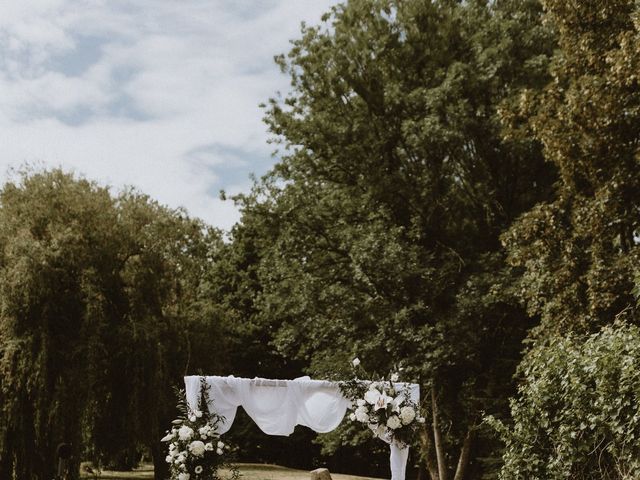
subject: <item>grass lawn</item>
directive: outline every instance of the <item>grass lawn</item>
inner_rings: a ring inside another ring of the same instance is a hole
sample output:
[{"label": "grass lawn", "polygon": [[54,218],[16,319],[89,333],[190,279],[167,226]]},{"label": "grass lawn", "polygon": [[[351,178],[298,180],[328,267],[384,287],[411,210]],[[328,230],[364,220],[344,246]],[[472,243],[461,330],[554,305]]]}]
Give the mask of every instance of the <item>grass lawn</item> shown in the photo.
[{"label": "grass lawn", "polygon": [[[242,480],[309,480],[310,476],[309,471],[291,469],[275,465],[255,464],[238,464],[242,476]],[[116,480],[153,479],[153,467],[150,465],[145,465],[131,472],[123,472],[103,471],[98,478],[103,479]],[[368,477],[362,477],[343,474],[338,474],[332,473],[331,475],[333,480],[372,480]],[[84,473],[81,478],[95,478]]]}]

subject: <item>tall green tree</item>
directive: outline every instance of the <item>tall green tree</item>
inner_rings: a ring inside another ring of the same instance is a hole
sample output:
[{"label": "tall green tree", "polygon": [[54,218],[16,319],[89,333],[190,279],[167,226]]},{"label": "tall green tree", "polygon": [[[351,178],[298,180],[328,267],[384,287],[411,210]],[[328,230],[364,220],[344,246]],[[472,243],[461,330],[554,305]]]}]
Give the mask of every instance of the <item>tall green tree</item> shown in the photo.
[{"label": "tall green tree", "polygon": [[638,86],[638,73],[640,64],[639,7],[638,2],[617,0],[564,1],[543,0],[547,23],[558,32],[559,46],[551,66],[552,79],[543,90],[524,90],[517,103],[503,112],[509,137],[532,136],[543,145],[546,159],[557,166],[560,176],[554,199],[543,203],[525,214],[504,237],[509,253],[510,263],[524,269],[521,294],[530,314],[542,317],[540,335],[564,334],[568,331],[587,332],[596,330],[619,315],[635,322],[637,315],[631,293],[639,252],[640,167],[638,154],[640,143],[640,90]]},{"label": "tall green tree", "polygon": [[272,174],[256,187],[255,195],[239,199],[244,211],[243,222],[261,222],[270,236],[259,257],[256,317],[277,333],[274,342],[281,351],[309,364],[308,371],[321,375],[345,370],[354,355],[382,374],[400,362],[408,379],[421,381],[426,406],[433,412],[433,424],[423,435],[422,459],[432,479],[469,478],[482,470],[476,459],[487,442],[473,442],[481,410],[505,410],[503,404],[524,335],[531,322],[516,300],[513,271],[505,263],[498,236],[515,218],[549,195],[556,173],[543,161],[538,143],[522,138],[503,140],[498,112],[524,87],[546,84],[548,59],[554,46],[552,33],[540,23],[540,6],[535,2],[436,2],[352,1],[327,13],[323,27],[305,28],[288,55],[276,59],[291,79],[292,94],[269,102],[265,119],[282,151]]},{"label": "tall green tree", "polygon": [[218,233],[185,216],[183,212],[170,210],[133,191],[114,197],[108,189],[58,170],[27,174],[0,190],[0,478],[50,480],[54,475],[56,445],[61,442],[72,443],[75,468],[83,457],[123,468],[137,464],[141,448],[152,450],[158,478],[163,478],[164,456],[159,440],[173,414],[174,398],[172,387],[181,383],[181,376],[205,364],[218,365],[224,364],[224,347],[218,331],[220,314],[202,293],[202,280],[221,241]]},{"label": "tall green tree", "polygon": [[542,89],[527,89],[502,113],[507,138],[534,138],[543,145],[545,158],[557,167],[560,174],[553,199],[540,204],[522,216],[503,237],[511,264],[523,270],[520,295],[530,314],[541,317],[541,325],[532,332],[533,348],[528,352],[520,368],[523,379],[518,396],[512,400],[513,423],[503,430],[507,446],[502,477],[594,479],[598,478],[625,479],[638,477],[637,453],[628,442],[637,436],[637,397],[634,380],[637,333],[638,305],[632,297],[640,252],[640,89],[637,81],[640,64],[640,5],[637,1],[611,0],[568,1],[544,0],[545,22],[558,33],[559,47],[552,60],[550,82]]}]

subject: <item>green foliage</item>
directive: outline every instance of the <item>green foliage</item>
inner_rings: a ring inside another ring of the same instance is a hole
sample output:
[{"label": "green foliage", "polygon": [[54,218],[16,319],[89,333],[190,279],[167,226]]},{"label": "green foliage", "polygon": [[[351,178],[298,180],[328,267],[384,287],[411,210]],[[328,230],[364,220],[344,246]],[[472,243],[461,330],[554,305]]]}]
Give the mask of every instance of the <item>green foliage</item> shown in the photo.
[{"label": "green foliage", "polygon": [[512,425],[507,426],[497,423],[506,444],[503,467],[500,478],[507,480],[518,479],[539,480],[635,479],[640,477],[640,371],[640,328],[618,323],[586,338],[578,336],[556,337],[533,348],[527,355],[521,367],[522,383],[518,390],[518,396],[511,403]]},{"label": "green foliage", "polygon": [[640,198],[639,138],[640,134],[640,89],[638,83],[640,60],[640,5],[634,1],[603,0],[581,1],[545,0],[546,20],[558,33],[560,47],[554,56],[551,68],[552,80],[542,91],[524,90],[516,106],[502,112],[509,138],[535,137],[543,146],[546,158],[559,168],[560,178],[554,200],[542,203],[520,218],[503,238],[509,252],[510,263],[524,269],[521,294],[530,314],[542,318],[541,334],[596,330],[619,314],[631,320],[635,315],[631,294],[634,273],[639,260],[638,237]]},{"label": "green foliage", "polygon": [[442,401],[443,422],[453,426],[447,431],[451,458],[483,409],[502,409],[529,320],[514,297],[515,274],[505,263],[498,238],[513,219],[549,195],[555,176],[536,143],[526,139],[502,140],[499,110],[521,88],[544,85],[548,60],[554,46],[552,33],[539,22],[541,11],[537,2],[431,2],[355,1],[333,8],[322,27],[305,28],[288,55],[276,59],[293,84],[291,96],[269,101],[265,118],[281,151],[275,170],[249,196],[238,198],[244,212],[242,234],[261,237],[247,246],[253,261],[244,268],[251,278],[241,311],[251,313],[251,324],[284,355],[295,358],[317,377],[344,372],[356,354],[375,370],[386,371],[397,360],[403,364],[407,378],[421,382],[425,393],[434,384]]},{"label": "green foliage", "polygon": [[[189,372],[271,377],[345,376],[355,355],[380,373],[401,366],[408,380],[420,382],[425,405],[443,425],[444,459],[450,471],[465,440],[476,436],[465,478],[492,474],[480,457],[496,457],[496,444],[477,423],[485,411],[505,416],[514,372],[527,333],[534,344],[520,368],[525,381],[511,407],[515,425],[501,428],[507,445],[503,478],[637,478],[637,400],[638,330],[621,325],[581,338],[618,318],[636,322],[640,227],[640,87],[640,3],[629,0],[514,0],[484,1],[354,0],[331,9],[319,27],[305,27],[289,53],[275,59],[291,80],[291,94],[268,101],[265,116],[280,160],[250,195],[236,197],[244,215],[225,244],[217,231],[132,191],[114,197],[107,189],[59,171],[28,174],[0,190],[0,478],[50,480],[56,443],[72,442],[76,462],[81,454],[110,465],[131,466],[142,445],[152,450],[160,478],[166,453],[157,441],[173,412],[172,388]],[[242,434],[248,457],[313,463],[316,451],[303,445],[313,437],[305,431],[261,449],[259,431],[241,418],[230,435]],[[319,442],[336,458],[376,465],[384,447],[346,425]],[[425,428],[419,455],[433,476],[434,440]],[[357,447],[364,444],[379,455],[372,461]]]},{"label": "green foliage", "polygon": [[48,172],[24,174],[18,181],[5,184],[0,196],[0,477],[48,480],[53,476],[55,448],[60,441],[73,444],[75,464],[84,456],[106,465],[129,468],[137,463],[141,446],[151,448],[161,476],[164,456],[158,440],[173,411],[172,385],[181,384],[183,373],[201,365],[224,363],[224,349],[217,350],[211,345],[222,345],[209,301],[202,296],[200,281],[221,241],[218,233],[185,216],[183,212],[166,209],[142,195],[129,191],[115,197],[105,188],[56,170]]},{"label": "green foliage", "polygon": [[552,80],[543,90],[523,90],[518,101],[501,111],[507,138],[535,138],[543,145],[545,157],[557,167],[560,175],[554,200],[541,203],[521,217],[503,237],[511,264],[523,269],[520,295],[530,314],[541,317],[541,323],[531,335],[534,346],[520,366],[524,377],[519,397],[512,402],[513,427],[502,429],[507,445],[502,478],[632,479],[640,475],[638,444],[638,366],[639,329],[619,323],[583,340],[581,336],[564,336],[571,332],[584,335],[618,319],[637,324],[637,304],[632,295],[637,294],[638,236],[640,197],[639,143],[640,133],[640,92],[637,75],[640,62],[640,3],[632,1],[614,0],[574,1],[544,0],[546,23],[558,32],[559,48],[551,63]]},{"label": "green foliage", "polygon": [[301,363],[281,355],[271,345],[274,331],[259,318],[257,300],[262,292],[261,280],[258,272],[260,263],[274,235],[269,221],[259,215],[252,215],[245,213],[242,223],[236,224],[230,233],[230,241],[222,245],[216,251],[213,263],[207,271],[204,282],[207,296],[225,312],[226,322],[225,332],[229,345],[228,351],[229,365],[233,365],[233,370],[226,373],[248,377],[260,376],[267,378],[293,378],[301,374]]}]

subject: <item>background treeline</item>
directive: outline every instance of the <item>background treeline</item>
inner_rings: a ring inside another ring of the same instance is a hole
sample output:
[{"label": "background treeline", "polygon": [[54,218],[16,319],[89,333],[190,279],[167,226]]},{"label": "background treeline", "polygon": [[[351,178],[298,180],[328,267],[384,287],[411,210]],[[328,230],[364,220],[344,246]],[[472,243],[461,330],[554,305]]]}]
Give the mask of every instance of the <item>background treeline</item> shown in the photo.
[{"label": "background treeline", "polygon": [[[164,455],[158,441],[175,410],[171,388],[188,372],[290,378],[304,374],[333,378],[348,376],[350,360],[357,355],[367,368],[382,374],[400,366],[405,379],[420,382],[429,419],[411,459],[424,479],[628,479],[640,477],[640,338],[634,289],[640,250],[640,5],[632,0],[572,0],[424,1],[354,0],[327,13],[320,27],[305,27],[289,53],[275,59],[291,80],[291,93],[265,104],[265,119],[277,149],[275,168],[255,185],[251,194],[235,197],[243,218],[225,238],[217,231],[132,191],[119,194],[59,171],[28,173],[5,185],[0,196],[0,478],[50,479],[56,443],[71,440],[76,456],[123,468],[136,464],[142,451],[151,452],[162,479]],[[335,470],[386,475],[385,445],[348,425],[320,438],[301,430],[289,439],[267,439],[244,417],[228,435],[238,444],[240,459],[277,462],[307,468],[323,461]]]},{"label": "background treeline", "polygon": [[76,461],[85,458],[123,468],[134,466],[140,459],[139,446],[148,445],[158,462],[164,455],[157,440],[175,414],[173,387],[185,372],[202,366],[215,371],[225,357],[224,346],[215,341],[222,334],[219,319],[222,315],[208,299],[205,272],[209,269],[220,238],[218,233],[178,212],[163,208],[144,196],[129,191],[115,197],[108,190],[59,171],[24,175],[18,182],[6,184],[0,193],[0,408],[0,479],[52,479],[55,449],[60,441],[73,443]]}]

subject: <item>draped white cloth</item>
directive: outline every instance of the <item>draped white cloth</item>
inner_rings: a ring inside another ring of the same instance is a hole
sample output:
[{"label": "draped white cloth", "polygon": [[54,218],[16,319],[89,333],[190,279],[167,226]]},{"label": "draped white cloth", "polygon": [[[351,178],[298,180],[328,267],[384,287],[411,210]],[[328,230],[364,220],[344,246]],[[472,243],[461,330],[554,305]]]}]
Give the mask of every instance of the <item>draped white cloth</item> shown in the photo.
[{"label": "draped white cloth", "polygon": [[[312,380],[308,377],[303,377],[292,380],[274,380],[257,378],[251,379],[233,377],[207,376],[205,381],[209,387],[209,411],[221,415],[224,419],[217,429],[220,434],[226,433],[233,423],[238,407],[242,406],[247,413],[265,434],[290,436],[296,425],[306,426],[319,433],[324,433],[334,430],[341,422],[351,402],[343,396],[337,383],[325,381]],[[392,480],[404,480],[409,447],[401,448],[392,443],[390,461]],[[186,376],[185,381],[187,403],[192,410],[198,409],[202,376]],[[415,384],[408,384],[412,401],[419,403],[419,386]],[[407,388],[407,384],[396,384],[397,389]]]},{"label": "draped white cloth", "polygon": [[[265,434],[290,436],[296,425],[304,425],[317,432],[326,433],[336,428],[342,420],[350,403],[341,393],[338,385],[331,382],[314,380],[304,377],[294,380],[272,380],[256,378],[252,379],[230,377],[208,376],[206,380],[209,387],[210,411],[215,411],[225,419],[219,428],[219,433],[223,434],[229,430],[234,420],[238,406],[242,406],[247,413]],[[200,389],[200,377],[196,376],[185,377],[187,401],[191,409],[197,409]]]}]

